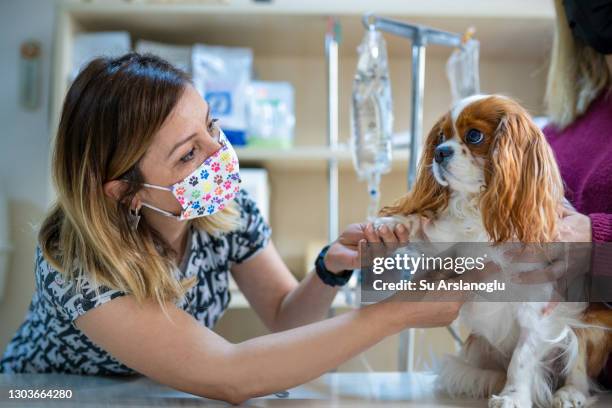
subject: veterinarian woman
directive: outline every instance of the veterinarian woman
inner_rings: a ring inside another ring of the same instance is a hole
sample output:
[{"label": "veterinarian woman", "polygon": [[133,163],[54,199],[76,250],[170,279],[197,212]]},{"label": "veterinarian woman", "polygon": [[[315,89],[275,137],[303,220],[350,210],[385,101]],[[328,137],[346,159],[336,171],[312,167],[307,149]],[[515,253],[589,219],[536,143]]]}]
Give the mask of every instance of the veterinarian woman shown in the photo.
[{"label": "veterinarian woman", "polygon": [[[95,59],[77,76],[66,97],[57,135],[52,166],[58,201],[42,224],[36,256],[36,290],[26,319],[7,348],[0,366],[0,372],[21,373],[52,372],[97,375],[126,375],[140,373],[179,390],[236,403],[252,397],[290,388],[323,374],[386,337],[408,327],[445,326],[456,318],[460,302],[383,302],[323,320],[336,293],[358,262],[357,247],[359,240],[394,242],[405,239],[406,230],[363,231],[360,225],[352,225],[327,249],[322,250],[316,271],[297,284],[270,240],[270,231],[252,200],[240,189],[237,156],[210,116],[209,108],[183,73],[157,57],[129,54],[117,59]],[[274,333],[237,344],[230,343],[210,330],[229,304],[228,275],[230,271],[257,314]],[[296,216],[304,216],[303,209],[295,208]]]},{"label": "veterinarian woman", "polygon": [[[612,17],[612,0],[601,1],[585,0],[555,0],[557,18],[555,37],[547,87],[548,115],[552,123],[543,130],[555,153],[566,188],[566,196],[579,213],[569,213],[564,222],[564,242],[612,242]],[[600,379],[608,387],[612,386],[612,363],[609,359]]]}]

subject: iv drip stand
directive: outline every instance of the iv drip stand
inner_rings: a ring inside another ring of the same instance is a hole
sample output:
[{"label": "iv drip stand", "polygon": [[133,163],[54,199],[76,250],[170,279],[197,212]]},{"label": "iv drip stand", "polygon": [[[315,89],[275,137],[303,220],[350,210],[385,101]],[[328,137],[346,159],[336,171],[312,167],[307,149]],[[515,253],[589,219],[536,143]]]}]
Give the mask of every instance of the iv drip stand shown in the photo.
[{"label": "iv drip stand", "polygon": [[[366,29],[372,26],[377,30],[408,39],[412,41],[412,86],[411,95],[410,154],[407,175],[408,191],[413,187],[416,177],[417,164],[421,153],[423,126],[423,106],[426,45],[433,44],[458,48],[462,47],[461,35],[443,31],[424,26],[406,23],[369,14],[364,14],[362,21]],[[400,333],[399,340],[398,365],[399,371],[414,371],[414,357],[415,329],[408,329]],[[449,328],[451,334],[455,333]]]},{"label": "iv drip stand", "polygon": [[366,28],[372,26],[379,31],[384,32],[411,40],[412,44],[412,88],[411,97],[410,152],[408,172],[408,190],[412,187],[415,181],[417,165],[421,150],[422,140],[422,130],[425,65],[425,53],[427,45],[433,44],[457,48],[462,47],[461,35],[431,28],[425,26],[410,24],[369,14],[364,14],[362,21]]}]

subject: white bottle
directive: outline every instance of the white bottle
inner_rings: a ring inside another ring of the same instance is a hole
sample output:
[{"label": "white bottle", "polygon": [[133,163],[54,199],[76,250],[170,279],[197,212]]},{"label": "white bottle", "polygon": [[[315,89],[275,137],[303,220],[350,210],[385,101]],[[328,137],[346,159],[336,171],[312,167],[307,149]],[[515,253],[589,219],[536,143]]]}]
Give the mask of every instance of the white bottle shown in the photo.
[{"label": "white bottle", "polygon": [[370,27],[358,49],[359,57],[356,71],[353,82],[351,121],[351,145],[354,165],[359,178],[368,182],[368,192],[371,199],[367,214],[370,219],[376,216],[378,209],[380,175],[389,172],[391,168],[391,139],[393,124],[392,101],[385,40],[381,33]]}]

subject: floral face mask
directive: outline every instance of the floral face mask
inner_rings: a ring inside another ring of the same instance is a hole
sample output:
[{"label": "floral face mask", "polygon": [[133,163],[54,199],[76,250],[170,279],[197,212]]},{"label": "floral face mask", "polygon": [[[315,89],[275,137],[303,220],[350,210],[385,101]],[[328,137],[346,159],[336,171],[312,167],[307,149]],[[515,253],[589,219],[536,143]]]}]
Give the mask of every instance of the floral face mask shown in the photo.
[{"label": "floral face mask", "polygon": [[145,203],[141,204],[170,217],[174,217],[180,220],[186,220],[213,214],[224,209],[239,191],[240,187],[239,165],[236,153],[223,132],[220,129],[219,140],[221,148],[208,158],[193,172],[184,179],[168,187],[144,183],[145,187],[153,188],[172,192],[183,208],[179,216]]}]

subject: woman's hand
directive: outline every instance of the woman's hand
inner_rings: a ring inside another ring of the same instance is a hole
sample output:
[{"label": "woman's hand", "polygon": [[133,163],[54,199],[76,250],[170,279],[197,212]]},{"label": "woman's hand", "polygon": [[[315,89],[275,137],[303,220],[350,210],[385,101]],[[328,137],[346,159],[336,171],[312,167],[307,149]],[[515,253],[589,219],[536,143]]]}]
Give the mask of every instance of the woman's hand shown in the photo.
[{"label": "woman's hand", "polygon": [[562,219],[561,219],[558,227],[559,241],[564,242],[592,242],[592,231],[590,218],[586,215],[579,213],[575,210],[564,206],[562,213]]},{"label": "woman's hand", "polygon": [[324,261],[326,268],[333,273],[338,273],[344,270],[351,269],[355,269],[360,267],[360,257],[359,246],[360,242],[374,242],[395,243],[408,242],[409,232],[405,225],[398,224],[392,229],[385,225],[382,226],[376,230],[371,223],[366,224],[356,223],[348,226],[331,246],[326,255]]},{"label": "woman's hand", "polygon": [[420,301],[410,302],[402,301],[401,307],[405,308],[405,312],[409,317],[404,328],[427,328],[444,327],[449,325],[457,319],[460,310],[464,302],[457,300],[444,300],[436,301],[428,300],[426,301]]},{"label": "woman's hand", "polygon": [[[550,282],[568,283],[580,276],[588,273],[590,263],[592,234],[590,217],[575,211],[572,207],[563,206],[560,221],[558,227],[558,241],[568,243],[562,250],[557,258],[551,261],[549,266],[545,268],[516,274],[512,279],[518,283],[531,284],[538,284]],[[556,291],[541,313],[545,315],[550,314],[562,298]],[[523,254],[518,257],[517,262],[542,262],[541,258]]]},{"label": "woman's hand", "polygon": [[[591,222],[589,217],[576,211],[572,208],[564,206],[562,210],[562,217],[559,223],[557,241],[569,244],[559,247],[556,259],[550,260],[550,265],[543,269],[518,273],[513,279],[519,283],[536,284],[556,281],[563,278],[569,281],[586,272],[590,262],[591,248],[590,242],[592,241]],[[529,253],[513,252],[516,257],[515,262],[530,263],[541,263],[547,261],[540,256]],[[561,244],[548,244],[552,246]]]}]

